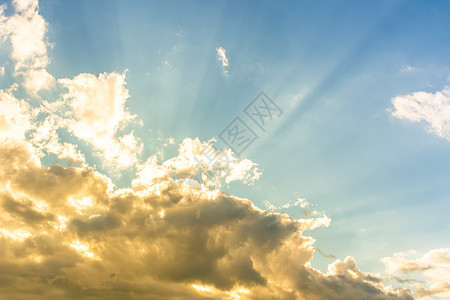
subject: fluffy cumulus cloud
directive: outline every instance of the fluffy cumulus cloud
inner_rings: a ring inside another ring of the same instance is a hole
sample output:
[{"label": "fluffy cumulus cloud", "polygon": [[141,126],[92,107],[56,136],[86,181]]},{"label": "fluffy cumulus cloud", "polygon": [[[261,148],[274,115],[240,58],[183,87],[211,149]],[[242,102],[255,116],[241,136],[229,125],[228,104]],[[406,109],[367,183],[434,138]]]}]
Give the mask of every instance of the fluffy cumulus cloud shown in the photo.
[{"label": "fluffy cumulus cloud", "polygon": [[[45,70],[50,62],[47,51],[50,45],[46,38],[48,24],[40,14],[38,0],[13,0],[14,13],[10,16],[5,15],[6,4],[0,6],[0,38],[3,43],[9,42],[11,46],[11,58],[14,65],[14,75],[20,79],[21,86],[32,97],[38,97],[38,92],[44,89],[51,89],[58,84],[60,88],[65,90],[56,102],[49,102],[42,100],[39,107],[31,107],[24,99],[15,99],[14,92],[19,86],[17,84],[6,91],[1,91],[0,105],[5,107],[0,116],[0,126],[3,130],[3,135],[11,133],[13,129],[27,133],[30,140],[41,152],[41,156],[53,154],[60,158],[65,158],[75,162],[85,163],[85,157],[74,143],[61,142],[59,135],[62,129],[68,131],[75,137],[93,147],[95,155],[101,158],[104,167],[116,170],[126,169],[137,164],[142,145],[132,130],[125,130],[134,118],[125,105],[129,96],[125,81],[126,73],[106,73],[95,75],[86,73],[78,75],[71,79],[67,78],[57,80]],[[26,109],[28,114],[21,114],[23,120],[13,115]]]},{"label": "fluffy cumulus cloud", "polygon": [[425,278],[425,283],[421,283],[413,284],[417,292],[418,296],[428,299],[432,296],[446,299],[450,299],[450,249],[446,248],[439,249],[434,249],[420,256],[416,251],[414,251],[395,253],[393,257],[385,257],[380,260],[385,264],[387,272],[401,276],[409,275],[412,274],[416,276],[420,275]]},{"label": "fluffy cumulus cloud", "polygon": [[450,140],[450,88],[446,87],[441,91],[434,93],[430,93],[421,91],[406,95],[398,96],[392,99],[393,108],[392,115],[397,118],[404,119],[414,122],[421,122],[425,123],[429,132],[435,134],[440,137],[445,139]]},{"label": "fluffy cumulus cloud", "polygon": [[[247,159],[237,159],[230,151],[214,149],[213,142],[187,138],[179,145],[178,154],[165,160],[157,153],[145,159],[140,156],[141,142],[128,127],[135,118],[125,106],[129,97],[124,73],[81,74],[56,81],[63,92],[53,101],[32,99],[40,89],[49,86],[45,69],[48,63],[45,35],[47,24],[39,14],[37,1],[13,1],[15,13],[7,17],[2,6],[0,16],[0,35],[11,42],[11,56],[20,82],[0,92],[0,296],[6,299],[411,299],[413,295],[409,289],[397,289],[384,285],[378,276],[360,271],[352,256],[332,263],[325,274],[315,269],[309,264],[315,251],[313,238],[304,235],[304,231],[329,225],[330,220],[325,214],[310,210],[304,219],[294,219],[279,211],[261,210],[249,200],[221,193],[220,186],[235,181],[242,181],[250,185],[262,175],[258,165]],[[84,151],[91,148],[106,166],[113,164],[120,170],[134,165],[137,172],[128,188],[116,188],[111,179],[89,164]],[[43,164],[50,155],[69,160],[70,164]],[[300,198],[294,205],[307,209],[309,203]],[[16,93],[20,86],[30,93],[20,98]],[[59,137],[61,132],[70,136],[70,144]]]},{"label": "fluffy cumulus cloud", "polygon": [[131,115],[126,108],[125,104],[129,96],[128,91],[125,86],[125,72],[121,74],[113,72],[113,73],[104,73],[97,76],[85,73],[77,75],[74,79],[59,79],[61,85],[68,89],[68,92],[62,95],[63,100],[61,104],[67,105],[65,113],[67,126],[72,133],[77,137],[91,144],[100,151],[102,157],[107,164],[116,166],[121,169],[126,168],[136,163],[140,148],[139,142],[132,132],[121,136],[117,136],[118,131],[128,124],[136,116]]},{"label": "fluffy cumulus cloud", "polygon": [[49,89],[55,86],[55,78],[47,72],[46,68],[49,63],[49,59],[47,53],[48,42],[46,41],[47,23],[39,13],[39,6],[37,0],[14,0],[13,5],[16,12],[11,16],[7,17],[4,15],[5,5],[0,6],[0,40],[4,42],[8,39],[10,42],[12,51],[11,56],[15,62],[14,73],[15,76],[22,76],[24,87],[32,96],[36,96],[39,91],[45,89]]},{"label": "fluffy cumulus cloud", "polygon": [[221,151],[215,148],[212,143],[214,140],[203,142],[198,139],[187,138],[180,144],[179,151],[179,155],[168,160],[159,165],[158,160],[156,155],[149,157],[145,163],[138,165],[137,170],[137,177],[132,183],[134,188],[145,187],[152,183],[167,179],[171,177],[199,177],[206,187],[221,187],[223,183],[227,184],[233,181],[242,181],[247,184],[251,185],[260,178],[261,172],[255,163],[246,158],[238,160],[230,150]]},{"label": "fluffy cumulus cloud", "polygon": [[16,138],[25,139],[25,133],[32,127],[31,116],[31,110],[30,106],[26,102],[16,99],[12,93],[8,91],[0,90],[0,138]]}]

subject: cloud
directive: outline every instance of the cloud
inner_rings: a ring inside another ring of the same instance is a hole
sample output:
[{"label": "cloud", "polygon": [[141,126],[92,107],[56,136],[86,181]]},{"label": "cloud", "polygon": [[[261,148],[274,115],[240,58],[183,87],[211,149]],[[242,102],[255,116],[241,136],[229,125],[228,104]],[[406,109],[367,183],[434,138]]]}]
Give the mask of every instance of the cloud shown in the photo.
[{"label": "cloud", "polygon": [[228,70],[225,68],[229,66],[229,62],[227,57],[226,56],[226,50],[222,47],[218,47],[220,48],[216,48],[217,53],[218,57],[218,59],[222,64],[223,69],[224,67],[224,74],[227,75],[228,75]]},{"label": "cloud", "polygon": [[[314,254],[313,239],[301,234],[308,227],[300,220],[295,220],[283,214],[267,212],[256,208],[251,201],[224,194],[217,190],[205,189],[194,199],[189,189],[197,187],[194,180],[182,182],[162,175],[137,188],[113,189],[111,182],[107,177],[87,167],[42,166],[31,144],[20,140],[0,142],[1,224],[0,290],[3,296],[19,299],[82,298],[103,299],[138,298],[186,298],[209,299],[213,298],[232,299],[237,296],[248,299],[272,298],[277,299],[348,299],[358,297],[372,299],[412,299],[412,294],[406,290],[394,290],[382,285],[379,278],[360,271],[351,257],[332,263],[326,275],[314,269],[308,264]],[[178,174],[178,178],[189,178],[190,166],[182,152],[168,163],[154,164],[154,168],[164,170],[169,167]],[[197,142],[189,141],[184,144],[195,146]]]},{"label": "cloud", "polygon": [[[3,107],[11,109],[15,114],[6,115],[0,118],[0,125],[4,130],[3,135],[11,133],[17,137],[19,133],[12,133],[12,130],[20,131],[22,136],[28,131],[30,142],[41,151],[41,156],[54,153],[59,159],[66,158],[72,162],[85,163],[85,157],[74,143],[60,142],[59,133],[61,129],[68,130],[71,134],[94,148],[94,154],[102,159],[103,167],[115,170],[122,170],[130,167],[138,163],[138,157],[142,149],[142,145],[132,130],[125,130],[135,116],[130,114],[125,105],[129,96],[125,80],[125,71],[121,74],[114,72],[97,75],[82,73],[71,79],[64,78],[57,81],[63,88],[67,88],[66,92],[61,94],[56,102],[41,101],[38,107],[32,107],[27,104],[27,100],[16,99],[13,95],[17,85],[8,92],[4,91],[0,95]],[[9,40],[11,44],[11,58],[15,62],[14,75],[23,79],[21,83],[31,97],[37,97],[40,90],[56,87],[56,80],[46,69],[49,63],[47,52],[49,45],[46,40],[47,23],[39,13],[38,1],[22,0],[13,1],[14,14],[8,17],[4,15],[5,5],[0,6],[0,37],[2,41]],[[21,125],[16,122],[26,122]],[[24,113],[25,106],[28,111]]]},{"label": "cloud", "polygon": [[273,205],[268,201],[265,201],[265,205],[268,210],[273,212],[276,211],[280,211],[282,212],[287,209],[296,207],[300,207],[302,211],[303,216],[308,218],[304,218],[297,220],[302,223],[305,230],[313,230],[320,227],[328,227],[331,223],[331,219],[323,212],[321,213],[315,210],[309,210],[310,203],[306,201],[306,199],[301,198],[297,198],[296,202],[292,203],[287,203],[281,206],[277,207]]},{"label": "cloud", "polygon": [[242,181],[247,184],[252,185],[255,181],[259,179],[262,173],[258,168],[257,164],[248,159],[238,159],[232,155],[231,150],[220,151],[213,147],[212,140],[207,142],[203,142],[198,139],[185,138],[179,146],[178,155],[159,164],[157,155],[153,155],[147,159],[147,161],[137,166],[136,178],[132,182],[133,188],[137,190],[145,189],[159,182],[168,180],[172,178],[178,179],[187,178],[201,178],[204,188],[215,187],[219,188],[224,184],[228,184],[234,181]]},{"label": "cloud", "polygon": [[397,118],[409,120],[415,122],[423,122],[427,124],[427,130],[431,133],[435,134],[440,137],[445,139],[450,140],[450,89],[447,87],[435,93],[430,93],[421,91],[406,95],[396,97],[392,99],[393,109],[392,115]]},{"label": "cloud", "polygon": [[216,49],[218,56],[219,61],[223,62],[222,63],[222,66],[227,67],[228,65],[228,58],[226,56],[226,50],[222,47],[218,47],[220,48],[216,48]]},{"label": "cloud", "polygon": [[446,299],[450,298],[450,249],[443,248],[439,249],[433,249],[421,256],[420,256],[414,251],[395,253],[393,257],[385,257],[380,260],[385,264],[387,273],[398,274],[412,274],[421,275],[427,278],[425,285],[420,283],[412,285],[416,288],[417,294],[421,297],[425,297],[432,296],[446,298]]},{"label": "cloud", "polygon": [[16,13],[9,17],[4,16],[5,5],[0,8],[0,40],[8,39],[11,44],[11,58],[15,61],[14,76],[23,76],[23,84],[28,93],[36,98],[39,90],[55,88],[55,79],[45,69],[50,62],[47,53],[47,49],[49,45],[46,40],[47,23],[39,13],[39,6],[37,0],[14,0],[13,5]]},{"label": "cloud", "polygon": [[55,80],[52,75],[48,73],[46,69],[30,69],[23,73],[24,82],[23,83],[24,87],[31,95],[36,96],[40,90],[50,89],[55,87]]},{"label": "cloud", "polygon": [[73,162],[78,162],[85,163],[84,155],[78,150],[76,145],[67,142],[61,143],[59,139],[57,131],[64,122],[54,114],[50,114],[40,120],[39,119],[41,111],[47,111],[47,108],[34,108],[25,100],[16,98],[13,93],[15,86],[7,91],[0,90],[0,141],[11,140],[28,140],[33,146],[38,153],[38,157],[42,157],[50,153],[54,154],[61,159],[66,158]]},{"label": "cloud", "polygon": [[65,122],[70,130],[75,136],[92,145],[99,151],[98,155],[102,157],[106,165],[115,166],[119,169],[124,169],[129,167],[137,162],[137,155],[141,152],[141,147],[139,141],[132,132],[118,136],[118,131],[130,123],[135,117],[135,115],[131,115],[125,106],[126,101],[129,97],[129,93],[125,86],[125,72],[121,74],[114,72],[110,73],[103,73],[98,76],[86,73],[80,74],[72,79],[59,79],[58,82],[69,90],[62,95],[63,102],[60,104],[68,106],[65,115]]},{"label": "cloud", "polygon": [[405,73],[409,73],[413,72],[417,70],[417,68],[407,65],[406,65],[400,69],[400,72]]},{"label": "cloud", "polygon": [[33,107],[25,100],[18,99],[13,95],[14,89],[7,91],[0,90],[0,107],[5,108],[0,114],[0,126],[3,130],[2,135],[17,138],[21,136],[24,140],[26,132],[28,134],[26,139],[41,152],[40,156],[55,154],[60,159],[68,159],[72,162],[85,163],[85,158],[76,144],[61,141],[59,137],[59,131],[63,129],[69,132],[75,137],[93,147],[93,154],[101,158],[103,166],[114,170],[121,170],[136,165],[142,148],[139,138],[135,137],[134,132],[126,128],[136,117],[130,114],[125,104],[129,96],[128,91],[125,86],[125,73],[121,74],[113,72],[96,75],[90,74],[80,74],[72,79],[60,79],[59,83],[68,90],[63,92],[57,101],[51,102],[43,100],[38,107]]},{"label": "cloud", "polygon": [[25,133],[32,128],[32,122],[31,109],[28,103],[19,100],[14,97],[11,93],[6,91],[0,90],[0,139],[25,139]]}]

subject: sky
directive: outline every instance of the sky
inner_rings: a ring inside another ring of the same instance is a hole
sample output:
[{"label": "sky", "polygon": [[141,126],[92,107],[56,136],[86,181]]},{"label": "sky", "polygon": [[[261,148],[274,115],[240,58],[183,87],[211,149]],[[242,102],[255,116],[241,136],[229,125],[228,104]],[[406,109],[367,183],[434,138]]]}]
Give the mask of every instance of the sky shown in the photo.
[{"label": "sky", "polygon": [[0,293],[12,299],[450,299],[450,61],[450,3],[446,1],[108,1],[2,0],[0,6],[0,205]]}]

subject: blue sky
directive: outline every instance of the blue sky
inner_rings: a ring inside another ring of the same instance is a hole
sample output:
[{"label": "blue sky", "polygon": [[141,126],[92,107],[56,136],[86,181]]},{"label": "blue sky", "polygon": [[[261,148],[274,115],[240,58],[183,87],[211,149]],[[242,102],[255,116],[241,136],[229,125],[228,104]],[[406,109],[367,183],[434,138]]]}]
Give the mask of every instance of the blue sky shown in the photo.
[{"label": "blue sky", "polygon": [[[388,112],[392,97],[421,90],[433,92],[447,85],[450,72],[449,40],[445,38],[450,24],[447,14],[449,4],[443,1],[430,4],[403,1],[305,2],[184,2],[153,3],[141,1],[131,3],[111,2],[95,2],[61,3],[51,1],[42,4],[41,13],[50,22],[49,40],[56,43],[50,54],[52,61],[48,69],[58,77],[69,77],[82,72],[127,71],[127,83],[131,96],[127,106],[144,121],[145,127],[165,137],[199,137],[204,140],[216,136],[262,90],[283,107],[285,114],[270,132],[261,134],[262,141],[252,144],[245,154],[264,169],[264,176],[251,189],[237,185],[231,188],[264,208],[263,199],[279,205],[302,196],[332,217],[332,226],[317,233],[318,247],[341,258],[352,252],[364,267],[378,269],[373,258],[411,249],[423,251],[433,248],[450,246],[441,239],[450,235],[450,229],[447,222],[450,173],[450,142],[426,133],[420,125],[393,119]],[[229,77],[223,76],[215,48],[223,46],[230,61]],[[301,95],[298,103],[289,104],[296,95]],[[418,70],[401,72],[409,66]]]},{"label": "blue sky", "polygon": [[[170,137],[176,142],[164,148],[166,158],[176,154],[178,146],[187,136],[205,141],[217,136],[237,116],[250,124],[259,137],[242,155],[256,163],[263,172],[261,178],[250,186],[241,182],[234,182],[222,187],[227,193],[249,199],[261,209],[266,209],[265,200],[278,207],[305,197],[313,209],[331,218],[331,225],[304,233],[316,239],[317,248],[342,260],[351,254],[364,272],[383,273],[386,267],[379,259],[415,249],[419,255],[438,248],[450,248],[449,204],[450,192],[450,136],[429,128],[431,117],[418,122],[411,115],[395,116],[394,98],[421,91],[430,95],[444,91],[450,83],[450,33],[449,2],[397,1],[148,1],[46,1],[39,3],[39,12],[48,24],[47,32],[49,65],[45,69],[56,78],[72,78],[81,73],[126,73],[126,86],[130,96],[125,105],[144,124],[132,123],[127,125],[142,142],[141,162],[159,150]],[[264,133],[242,111],[262,90],[283,110],[282,116],[270,122]],[[110,177],[118,187],[128,187],[135,176],[136,166],[121,170],[120,174],[103,166],[100,158],[92,154],[85,142],[77,140],[61,129],[60,138],[69,142],[76,140],[88,163]],[[16,80],[12,73],[14,62],[8,58],[10,46],[6,45],[1,52],[6,72],[0,79],[0,88],[6,89]],[[333,259],[316,253],[311,265],[324,272]],[[63,87],[43,91],[29,103],[38,103],[38,98],[56,100]],[[302,210],[297,206],[279,210],[296,218],[302,218]],[[450,118],[450,110],[443,109],[439,115],[444,131]],[[216,51],[221,47],[226,50],[228,65],[223,67]],[[55,157],[44,158],[45,164],[50,165]],[[227,146],[218,140],[217,147],[225,150]],[[14,13],[9,2],[6,15]],[[26,95],[20,88],[16,95]]]}]

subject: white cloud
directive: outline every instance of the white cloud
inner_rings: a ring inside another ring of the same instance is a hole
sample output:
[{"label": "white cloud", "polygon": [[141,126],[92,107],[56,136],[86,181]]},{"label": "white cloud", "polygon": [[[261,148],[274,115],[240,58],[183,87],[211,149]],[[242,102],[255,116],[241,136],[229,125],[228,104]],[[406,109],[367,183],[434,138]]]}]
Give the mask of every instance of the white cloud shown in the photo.
[{"label": "white cloud", "polygon": [[97,76],[85,73],[77,75],[74,79],[61,79],[57,81],[69,90],[62,95],[65,104],[69,107],[65,114],[65,122],[72,133],[77,137],[93,145],[95,149],[100,150],[99,155],[104,159],[106,164],[111,166],[115,166],[119,169],[124,169],[129,167],[137,162],[137,155],[141,152],[141,147],[139,141],[132,132],[118,136],[118,131],[123,128],[133,120],[136,116],[130,114],[125,105],[129,95],[128,91],[125,86],[125,72],[121,74],[115,72],[111,73],[104,73]]},{"label": "white cloud", "polygon": [[219,61],[223,62],[222,63],[222,66],[226,67],[227,65],[228,67],[228,58],[226,56],[226,50],[222,47],[218,47],[220,48],[216,48],[216,49],[218,56]]},{"label": "white cloud", "polygon": [[5,68],[4,67],[0,67],[0,77],[4,76],[5,74]]},{"label": "white cloud", "polygon": [[414,251],[395,253],[393,257],[385,257],[380,260],[385,264],[387,273],[408,274],[412,274],[421,275],[427,278],[426,284],[417,284],[413,285],[416,289],[419,296],[425,298],[431,296],[440,297],[448,299],[450,298],[450,249],[441,248],[443,249],[434,249],[420,256]]},{"label": "white cloud", "polygon": [[58,131],[65,128],[76,137],[93,147],[94,154],[102,158],[103,167],[113,170],[125,169],[137,163],[142,146],[138,138],[134,136],[134,132],[125,128],[135,117],[129,113],[125,105],[128,96],[128,91],[125,87],[125,74],[114,73],[96,75],[88,74],[81,74],[72,79],[61,79],[60,83],[69,90],[62,94],[60,99],[54,102],[42,101],[39,107],[33,108],[24,100],[15,99],[13,92],[16,88],[15,84],[9,91],[0,90],[0,107],[5,108],[0,113],[0,126],[2,130],[1,135],[25,138],[25,132],[29,133],[27,140],[44,156],[48,154],[54,154],[60,159],[68,158],[70,162],[85,164],[85,157],[74,143],[61,142]]},{"label": "white cloud", "polygon": [[25,101],[21,100],[15,98],[11,93],[0,90],[0,139],[25,139],[25,133],[32,128],[32,122],[31,107]]},{"label": "white cloud", "polygon": [[228,70],[225,68],[229,66],[229,62],[227,57],[226,56],[226,50],[222,47],[218,47],[220,48],[216,48],[217,53],[219,61],[221,61],[222,65],[222,66],[224,69],[224,74],[227,75],[228,75]]},{"label": "white cloud", "polygon": [[198,139],[185,138],[180,145],[178,155],[159,164],[156,154],[152,156],[144,163],[139,165],[137,169],[137,177],[133,180],[132,184],[135,189],[144,189],[157,183],[173,177],[178,179],[187,178],[201,178],[206,188],[213,187],[220,187],[224,183],[228,184],[233,181],[242,181],[247,184],[251,185],[260,178],[261,172],[258,168],[257,164],[248,159],[236,159],[230,150],[222,151],[218,150],[213,147],[212,142],[203,142]]},{"label": "white cloud", "polygon": [[36,96],[39,91],[42,90],[49,89],[55,87],[55,80],[52,75],[48,73],[46,69],[30,69],[25,72],[23,76],[24,76],[24,80],[23,84],[25,88],[31,95]]},{"label": "white cloud", "polygon": [[435,93],[430,93],[421,91],[406,95],[396,97],[391,100],[394,107],[392,114],[396,118],[409,120],[415,122],[423,122],[427,123],[427,130],[431,133],[433,133],[442,138],[450,140],[450,89],[447,87]]},{"label": "white cloud", "polygon": [[[122,129],[134,118],[125,107],[125,103],[129,96],[128,91],[125,87],[125,73],[119,74],[114,72],[109,74],[101,74],[97,77],[91,74],[80,74],[72,79],[62,79],[58,81],[62,86],[67,88],[68,92],[62,94],[60,100],[53,103],[42,101],[40,107],[35,109],[35,114],[41,114],[35,121],[30,140],[44,156],[44,152],[56,154],[60,158],[68,158],[72,161],[85,163],[84,157],[74,144],[60,142],[57,131],[62,128],[67,128],[75,136],[93,146],[96,155],[101,157],[104,165],[118,169],[128,168],[137,162],[137,158],[142,148],[140,143],[131,130],[123,133]],[[50,61],[47,54],[49,45],[46,39],[47,28],[48,24],[39,13],[38,0],[14,0],[13,4],[15,13],[7,18],[4,14],[5,5],[0,6],[0,37],[2,41],[9,40],[11,44],[11,57],[15,63],[14,68],[14,75],[23,79],[22,84],[28,94],[34,97],[38,97],[38,92],[45,89],[50,89],[56,86],[56,80],[46,69]]]},{"label": "white cloud", "polygon": [[66,158],[73,162],[85,163],[84,155],[80,153],[76,145],[66,142],[60,143],[57,131],[60,127],[62,123],[60,118],[52,114],[40,121],[36,120],[40,111],[45,109],[39,108],[34,108],[22,99],[18,99],[13,95],[14,87],[8,91],[0,90],[0,140],[16,140],[27,141],[32,144],[36,151],[37,157],[42,157],[49,153],[55,154],[60,159]]},{"label": "white cloud", "polygon": [[16,10],[16,11],[27,14],[28,13],[30,13],[38,9],[38,0],[13,0],[13,4]]},{"label": "white cloud", "polygon": [[[65,123],[65,120],[54,114],[49,114],[47,117],[40,121],[34,120],[34,128],[30,133],[30,137],[29,141],[41,152],[43,157],[47,154],[55,154],[60,159],[67,159],[73,163],[75,162],[85,164],[85,156],[83,155],[75,144],[60,141],[58,131]],[[49,112],[44,109],[40,108],[41,112]]]},{"label": "white cloud", "polygon": [[276,211],[280,211],[282,212],[289,208],[300,207],[301,210],[304,217],[310,217],[308,218],[304,218],[297,220],[304,230],[312,230],[321,227],[329,227],[331,223],[331,219],[323,212],[319,212],[315,210],[311,210],[308,208],[311,204],[302,198],[297,198],[297,201],[293,203],[286,203],[280,206],[272,205],[269,201],[265,200],[265,205],[267,209],[273,212]]},{"label": "white cloud", "polygon": [[417,70],[418,69],[409,65],[406,65],[400,69],[400,72],[405,73],[409,73],[413,72]]},{"label": "white cloud", "polygon": [[47,24],[43,17],[39,13],[38,4],[38,0],[14,0],[13,4],[16,13],[9,17],[5,17],[3,12],[5,5],[0,11],[0,36],[1,40],[10,39],[12,52],[11,56],[15,63],[15,76],[23,76],[23,83],[25,88],[29,94],[36,97],[39,90],[46,89],[52,89],[55,85],[55,79],[45,69],[49,63],[47,52],[48,44],[46,40]]}]

